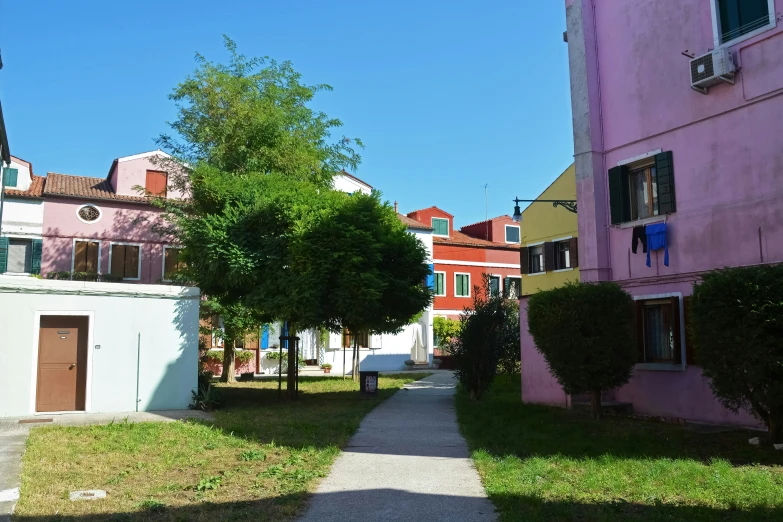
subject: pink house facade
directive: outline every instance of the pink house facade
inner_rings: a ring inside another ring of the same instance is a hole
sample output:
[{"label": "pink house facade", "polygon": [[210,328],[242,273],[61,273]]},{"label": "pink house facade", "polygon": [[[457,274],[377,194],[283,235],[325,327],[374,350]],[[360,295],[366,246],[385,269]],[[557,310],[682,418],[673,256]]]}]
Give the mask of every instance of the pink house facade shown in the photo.
[{"label": "pink house facade", "polygon": [[[687,309],[693,286],[703,272],[718,268],[783,262],[783,116],[783,0],[624,0],[566,0],[577,186],[580,272],[583,281],[615,281],[634,297],[637,312],[639,360],[630,383],[612,392],[614,400],[631,403],[635,413],[719,424],[759,425],[757,420],[744,411],[737,415],[723,408],[714,397],[699,367],[699,357],[687,336]],[[564,405],[570,400],[549,373],[528,333],[524,312],[522,324],[523,400]],[[692,59],[714,52],[719,56],[726,51],[736,69],[703,92],[690,87],[705,72],[704,61],[691,63]],[[668,249],[651,250],[649,260],[634,237],[653,230],[666,239]]]},{"label": "pink house facade", "polygon": [[49,173],[43,191],[44,200],[42,273],[45,277],[48,272],[87,272],[112,275],[126,282],[153,283],[165,282],[178,265],[178,252],[169,237],[156,230],[156,226],[165,226],[161,210],[151,205],[150,200],[139,188],[144,188],[146,193],[163,194],[170,198],[181,198],[182,194],[170,189],[168,176],[160,166],[167,156],[159,150],[147,153],[115,159],[106,178],[95,178]]}]

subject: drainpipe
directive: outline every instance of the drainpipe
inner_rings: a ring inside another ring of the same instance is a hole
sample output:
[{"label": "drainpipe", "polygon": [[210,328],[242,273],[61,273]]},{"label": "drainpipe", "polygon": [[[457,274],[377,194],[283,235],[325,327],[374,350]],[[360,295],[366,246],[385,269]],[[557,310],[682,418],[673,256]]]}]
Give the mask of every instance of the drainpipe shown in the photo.
[{"label": "drainpipe", "polygon": [[140,337],[141,335],[139,331],[137,342],[137,364],[136,387],[136,396],[135,411],[138,412],[139,410],[139,401],[140,403],[139,394],[140,370]]}]

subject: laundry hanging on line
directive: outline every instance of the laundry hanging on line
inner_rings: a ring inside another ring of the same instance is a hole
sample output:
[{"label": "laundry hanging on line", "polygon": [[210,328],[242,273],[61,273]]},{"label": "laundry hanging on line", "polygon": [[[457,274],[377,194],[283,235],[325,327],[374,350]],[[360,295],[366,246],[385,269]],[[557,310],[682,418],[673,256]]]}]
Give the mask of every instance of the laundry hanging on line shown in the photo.
[{"label": "laundry hanging on line", "polygon": [[640,225],[633,228],[632,241],[632,251],[635,255],[637,252],[637,247],[639,242],[641,242],[642,248],[642,253],[647,253],[647,239],[645,229],[645,227]]},{"label": "laundry hanging on line", "polygon": [[664,266],[669,266],[669,259],[667,235],[667,223],[657,223],[655,224],[647,225],[645,228],[645,232],[647,240],[647,256],[646,265],[651,268],[651,259],[650,254],[652,250],[658,250],[662,248],[665,250],[664,261]]}]

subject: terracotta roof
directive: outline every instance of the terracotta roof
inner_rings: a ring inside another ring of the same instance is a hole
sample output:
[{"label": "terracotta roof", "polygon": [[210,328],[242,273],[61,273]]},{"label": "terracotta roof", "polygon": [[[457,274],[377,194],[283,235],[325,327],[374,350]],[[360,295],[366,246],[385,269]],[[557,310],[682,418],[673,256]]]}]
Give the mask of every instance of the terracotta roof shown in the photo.
[{"label": "terracotta roof", "polygon": [[409,214],[407,215],[413,214],[424,211],[431,210],[436,210],[442,212],[450,217],[454,218],[454,216],[447,212],[442,209],[441,209],[436,206],[432,206],[422,209],[415,210],[407,213]]},{"label": "terracotta roof", "polygon": [[426,230],[432,230],[432,228],[421,222],[412,218],[406,216],[398,213],[397,215],[401,222],[405,224],[408,228]]},{"label": "terracotta roof", "polygon": [[53,196],[76,197],[88,199],[110,200],[145,203],[149,203],[149,199],[143,196],[134,196],[120,195],[115,193],[109,180],[102,178],[85,177],[54,173],[49,173],[48,178],[43,193],[46,196]]},{"label": "terracotta roof", "polygon": [[512,220],[512,217],[508,215],[503,215],[499,216],[478,222],[466,225],[460,228],[465,228],[483,224],[488,223],[490,223],[499,219],[505,219]]},{"label": "terracotta roof", "polygon": [[27,190],[20,190],[13,188],[5,187],[5,196],[10,197],[20,198],[41,199],[43,194],[44,188],[46,181],[46,177],[40,176],[32,176],[32,182]]},{"label": "terracotta roof", "polygon": [[447,244],[476,247],[492,248],[508,250],[519,250],[520,246],[516,244],[510,244],[494,242],[472,237],[458,231],[453,231],[451,237],[433,236],[433,243]]}]

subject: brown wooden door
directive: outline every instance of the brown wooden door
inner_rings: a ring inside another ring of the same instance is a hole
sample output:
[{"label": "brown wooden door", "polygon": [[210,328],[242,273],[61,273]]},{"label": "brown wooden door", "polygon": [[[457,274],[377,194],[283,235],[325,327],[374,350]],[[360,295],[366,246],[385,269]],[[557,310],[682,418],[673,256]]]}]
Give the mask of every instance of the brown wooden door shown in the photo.
[{"label": "brown wooden door", "polygon": [[88,317],[50,316],[42,316],[39,335],[38,372],[37,385],[36,411],[44,412],[84,410],[85,405],[86,366]]}]

